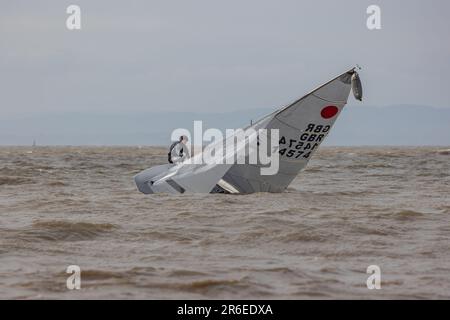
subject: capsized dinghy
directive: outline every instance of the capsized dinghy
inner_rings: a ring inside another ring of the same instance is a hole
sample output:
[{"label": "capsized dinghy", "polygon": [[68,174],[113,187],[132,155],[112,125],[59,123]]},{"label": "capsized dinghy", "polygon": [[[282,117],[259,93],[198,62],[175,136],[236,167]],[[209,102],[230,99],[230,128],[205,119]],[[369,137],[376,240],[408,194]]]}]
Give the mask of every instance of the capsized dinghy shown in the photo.
[{"label": "capsized dinghy", "polygon": [[[278,152],[279,167],[277,173],[272,175],[261,175],[261,169],[265,166],[259,163],[253,164],[239,164],[226,162],[209,164],[196,164],[195,158],[202,157],[201,153],[190,160],[177,165],[167,164],[153,167],[143,171],[134,177],[138,190],[145,194],[160,193],[219,193],[246,194],[258,192],[283,192],[297,175],[307,164],[330,131],[335,121],[346,104],[351,90],[357,100],[362,101],[362,85],[355,67],[331,80],[289,105],[269,114],[246,129],[250,128],[257,131],[261,129],[279,129],[279,143]],[[234,137],[228,137],[225,139],[234,139]]]}]

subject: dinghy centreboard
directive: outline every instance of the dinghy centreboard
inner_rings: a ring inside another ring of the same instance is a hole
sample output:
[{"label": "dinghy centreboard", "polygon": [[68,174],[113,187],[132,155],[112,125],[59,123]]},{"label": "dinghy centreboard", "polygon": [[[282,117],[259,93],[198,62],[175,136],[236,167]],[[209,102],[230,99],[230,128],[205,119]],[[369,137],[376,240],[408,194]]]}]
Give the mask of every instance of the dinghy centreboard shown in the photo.
[{"label": "dinghy centreboard", "polygon": [[[243,164],[223,162],[223,163],[198,164],[195,160],[202,156],[201,153],[180,164],[167,164],[153,167],[143,171],[134,177],[138,190],[145,194],[160,193],[212,193],[245,194],[260,192],[269,192],[276,193],[283,192],[309,161],[327,136],[346,103],[351,90],[357,100],[362,101],[362,86],[356,68],[352,68],[292,103],[264,117],[245,129],[251,128],[257,131],[261,129],[278,129],[279,143],[276,151],[278,158],[278,170],[276,174],[266,175],[261,174],[261,169],[265,166],[259,163],[251,164],[247,162]],[[231,136],[221,141],[213,142],[224,144],[226,140],[235,138]],[[234,157],[234,154],[224,154],[223,157]]]}]

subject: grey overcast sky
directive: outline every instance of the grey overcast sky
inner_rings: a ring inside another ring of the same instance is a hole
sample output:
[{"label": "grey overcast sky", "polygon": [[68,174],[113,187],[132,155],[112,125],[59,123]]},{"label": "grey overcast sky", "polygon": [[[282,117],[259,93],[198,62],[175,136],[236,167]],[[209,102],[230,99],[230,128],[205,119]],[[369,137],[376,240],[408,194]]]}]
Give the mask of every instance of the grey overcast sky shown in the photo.
[{"label": "grey overcast sky", "polygon": [[[450,108],[450,0],[384,0],[344,0],[286,1],[245,0],[123,1],[99,0],[43,1],[1,0],[0,8],[0,116],[29,113],[54,112],[100,112],[182,111],[209,112],[234,111],[243,108],[276,107],[286,103],[357,63],[363,67],[361,74],[365,89],[365,105],[382,106],[411,104]],[[77,31],[66,30],[66,7],[75,3],[81,7],[82,30]],[[371,3],[381,6],[382,30],[369,31],[366,26],[366,9]]]}]

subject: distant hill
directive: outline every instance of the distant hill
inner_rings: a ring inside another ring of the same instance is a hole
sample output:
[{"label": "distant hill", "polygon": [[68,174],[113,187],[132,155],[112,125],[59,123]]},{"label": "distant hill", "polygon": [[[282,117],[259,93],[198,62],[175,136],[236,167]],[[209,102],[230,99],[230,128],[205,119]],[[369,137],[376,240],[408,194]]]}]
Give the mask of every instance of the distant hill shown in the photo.
[{"label": "distant hill", "polygon": [[[179,112],[175,113],[156,112],[127,114],[47,113],[0,118],[0,145],[31,145],[35,138],[38,145],[168,145],[172,130],[176,128],[184,128],[193,130],[193,120],[204,120],[204,128],[213,127],[221,129],[242,127],[272,111],[272,109],[249,109],[236,112],[210,113]],[[450,109],[419,106],[402,106],[374,107],[362,106],[347,106],[341,115],[326,141],[326,145],[344,145],[348,146],[363,145],[450,145]]]},{"label": "distant hill", "polygon": [[351,106],[345,108],[341,116],[337,121],[328,138],[327,144],[332,145],[409,145],[413,146],[424,145],[450,145],[450,108],[437,108],[418,106],[397,106],[381,107]]}]

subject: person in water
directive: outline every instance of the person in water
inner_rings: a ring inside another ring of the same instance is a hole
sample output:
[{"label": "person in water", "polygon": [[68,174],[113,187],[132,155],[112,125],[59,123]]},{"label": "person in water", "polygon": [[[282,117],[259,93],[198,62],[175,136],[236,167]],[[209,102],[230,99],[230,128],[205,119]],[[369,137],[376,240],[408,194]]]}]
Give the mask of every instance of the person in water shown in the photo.
[{"label": "person in water", "polygon": [[186,159],[190,157],[189,151],[186,145],[188,141],[188,137],[184,135],[179,137],[179,141],[174,142],[170,147],[168,155],[168,162],[171,163],[175,164],[183,162]]}]

